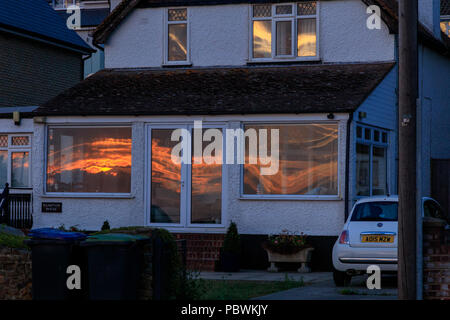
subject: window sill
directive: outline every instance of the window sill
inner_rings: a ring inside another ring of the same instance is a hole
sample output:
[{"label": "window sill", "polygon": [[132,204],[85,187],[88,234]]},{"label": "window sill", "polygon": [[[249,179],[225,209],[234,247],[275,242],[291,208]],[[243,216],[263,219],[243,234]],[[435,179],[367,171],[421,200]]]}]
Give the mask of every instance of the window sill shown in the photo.
[{"label": "window sill", "polygon": [[280,59],[271,59],[255,60],[251,60],[253,59],[247,60],[246,64],[250,66],[253,65],[271,65],[275,64],[280,65],[287,64],[291,65],[292,64],[321,64],[322,62],[320,58],[316,57],[311,57],[313,58],[299,59],[292,58]]},{"label": "window sill", "polygon": [[49,193],[39,196],[42,198],[83,198],[104,199],[134,199],[135,197],[134,195],[130,194],[114,194],[100,193],[98,194],[94,193],[88,194],[90,193],[82,193],[78,194],[74,193]]},{"label": "window sill", "polygon": [[192,67],[192,63],[188,62],[175,62],[173,63],[166,63],[162,64],[162,68],[180,68],[184,67],[189,68],[187,67]]},{"label": "window sill", "polygon": [[315,195],[307,196],[292,196],[286,195],[288,196],[276,195],[272,196],[266,195],[241,195],[238,200],[255,200],[259,201],[261,200],[265,201],[269,200],[284,201],[343,201],[342,197],[338,196],[313,196]]}]

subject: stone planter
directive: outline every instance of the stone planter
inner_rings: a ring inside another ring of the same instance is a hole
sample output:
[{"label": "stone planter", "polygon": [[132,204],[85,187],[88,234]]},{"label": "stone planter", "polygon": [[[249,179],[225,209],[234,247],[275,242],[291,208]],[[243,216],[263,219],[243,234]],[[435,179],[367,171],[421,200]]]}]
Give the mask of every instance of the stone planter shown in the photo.
[{"label": "stone planter", "polygon": [[275,263],[285,262],[292,263],[301,263],[300,269],[296,270],[300,273],[307,273],[311,272],[309,265],[311,258],[312,252],[315,248],[305,248],[294,254],[282,254],[278,253],[265,249],[268,255],[268,259],[271,264],[267,271],[272,272],[278,272],[278,268],[276,267]]}]

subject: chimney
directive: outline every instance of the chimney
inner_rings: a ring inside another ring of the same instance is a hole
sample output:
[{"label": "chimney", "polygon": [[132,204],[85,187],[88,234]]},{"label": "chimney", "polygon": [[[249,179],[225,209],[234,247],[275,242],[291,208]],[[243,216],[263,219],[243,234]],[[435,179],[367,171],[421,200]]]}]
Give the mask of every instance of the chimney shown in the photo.
[{"label": "chimney", "polygon": [[441,39],[440,18],[440,0],[418,0],[419,12],[419,21],[433,33],[435,37]]}]

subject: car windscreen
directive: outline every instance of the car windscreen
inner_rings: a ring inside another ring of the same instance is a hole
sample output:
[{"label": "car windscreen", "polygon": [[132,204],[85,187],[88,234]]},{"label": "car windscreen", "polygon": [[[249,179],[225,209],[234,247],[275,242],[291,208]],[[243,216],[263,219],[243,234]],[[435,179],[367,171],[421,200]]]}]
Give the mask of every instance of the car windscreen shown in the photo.
[{"label": "car windscreen", "polygon": [[355,208],[352,216],[351,221],[398,221],[398,202],[367,202],[358,204]]}]

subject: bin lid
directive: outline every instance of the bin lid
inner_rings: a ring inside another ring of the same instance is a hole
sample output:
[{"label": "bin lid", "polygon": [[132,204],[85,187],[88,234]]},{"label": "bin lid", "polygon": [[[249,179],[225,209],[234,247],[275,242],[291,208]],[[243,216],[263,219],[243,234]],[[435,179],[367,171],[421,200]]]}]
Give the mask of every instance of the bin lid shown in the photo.
[{"label": "bin lid", "polygon": [[89,243],[100,242],[134,242],[146,240],[149,240],[149,238],[145,236],[138,235],[134,235],[118,233],[108,233],[106,234],[101,234],[88,236],[85,242],[91,242]]},{"label": "bin lid", "polygon": [[86,239],[87,235],[83,233],[77,232],[71,232],[63,231],[58,229],[50,228],[41,228],[37,229],[33,229],[29,232],[28,236],[34,239],[58,240],[73,241],[80,241]]}]

